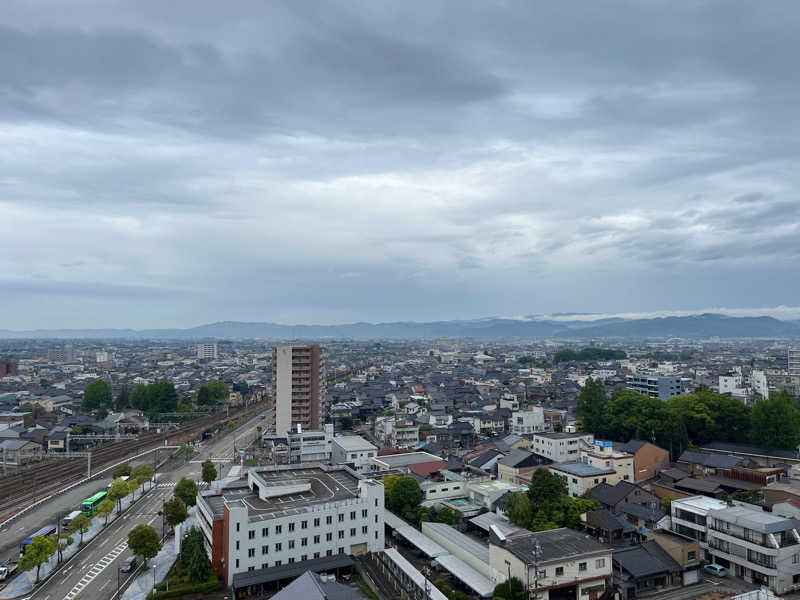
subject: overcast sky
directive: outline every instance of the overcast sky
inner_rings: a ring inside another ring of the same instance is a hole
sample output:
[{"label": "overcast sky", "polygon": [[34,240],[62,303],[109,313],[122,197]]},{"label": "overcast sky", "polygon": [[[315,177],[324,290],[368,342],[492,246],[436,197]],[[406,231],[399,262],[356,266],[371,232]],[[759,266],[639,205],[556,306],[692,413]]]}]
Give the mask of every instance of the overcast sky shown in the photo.
[{"label": "overcast sky", "polygon": [[387,2],[64,0],[3,0],[0,19],[0,328],[190,326],[224,319],[296,323],[447,319],[573,311],[630,312],[800,305],[800,168],[800,2],[647,2]]}]

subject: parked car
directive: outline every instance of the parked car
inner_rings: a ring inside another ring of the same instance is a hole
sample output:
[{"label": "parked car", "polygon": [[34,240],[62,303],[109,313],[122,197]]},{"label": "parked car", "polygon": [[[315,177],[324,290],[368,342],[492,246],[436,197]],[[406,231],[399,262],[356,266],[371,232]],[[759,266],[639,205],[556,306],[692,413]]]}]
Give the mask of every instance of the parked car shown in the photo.
[{"label": "parked car", "polygon": [[704,572],[710,575],[720,577],[724,577],[728,574],[726,568],[718,564],[714,563],[710,563],[703,567]]},{"label": "parked car", "polygon": [[138,562],[135,556],[131,556],[126,559],[120,569],[123,573],[133,572],[136,568],[138,566]]}]

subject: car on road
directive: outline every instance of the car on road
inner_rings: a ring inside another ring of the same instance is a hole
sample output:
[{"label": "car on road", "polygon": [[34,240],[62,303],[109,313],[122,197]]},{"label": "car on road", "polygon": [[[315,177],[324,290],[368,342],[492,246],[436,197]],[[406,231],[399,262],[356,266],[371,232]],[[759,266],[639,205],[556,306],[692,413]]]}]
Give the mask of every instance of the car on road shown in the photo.
[{"label": "car on road", "polygon": [[126,573],[134,571],[138,565],[138,562],[135,556],[131,556],[125,560],[120,568],[120,571]]},{"label": "car on road", "polygon": [[710,563],[703,567],[703,571],[707,574],[719,577],[724,577],[728,574],[726,568],[718,564],[714,563]]}]

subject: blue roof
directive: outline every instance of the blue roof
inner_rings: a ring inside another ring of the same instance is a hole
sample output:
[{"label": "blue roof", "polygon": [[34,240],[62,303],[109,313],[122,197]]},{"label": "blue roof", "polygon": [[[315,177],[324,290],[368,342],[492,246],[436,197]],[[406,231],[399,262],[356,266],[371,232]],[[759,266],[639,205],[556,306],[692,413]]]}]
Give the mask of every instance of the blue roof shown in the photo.
[{"label": "blue roof", "polygon": [[587,477],[601,475],[613,474],[616,472],[611,469],[602,469],[595,467],[592,465],[580,462],[573,462],[571,463],[557,463],[550,466],[551,468],[566,472],[581,477]]}]

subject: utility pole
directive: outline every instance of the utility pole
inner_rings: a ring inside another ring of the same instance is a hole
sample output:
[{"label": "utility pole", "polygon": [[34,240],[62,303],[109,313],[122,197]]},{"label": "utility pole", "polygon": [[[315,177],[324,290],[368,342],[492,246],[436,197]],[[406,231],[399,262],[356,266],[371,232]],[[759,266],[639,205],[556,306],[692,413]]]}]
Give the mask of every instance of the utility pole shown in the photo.
[{"label": "utility pole", "polygon": [[535,545],[533,554],[534,558],[534,586],[532,594],[532,600],[538,600],[539,574],[538,564],[541,557],[542,551],[541,546],[537,539]]},{"label": "utility pole", "polygon": [[88,451],[87,456],[87,478],[91,478],[91,451]]}]

